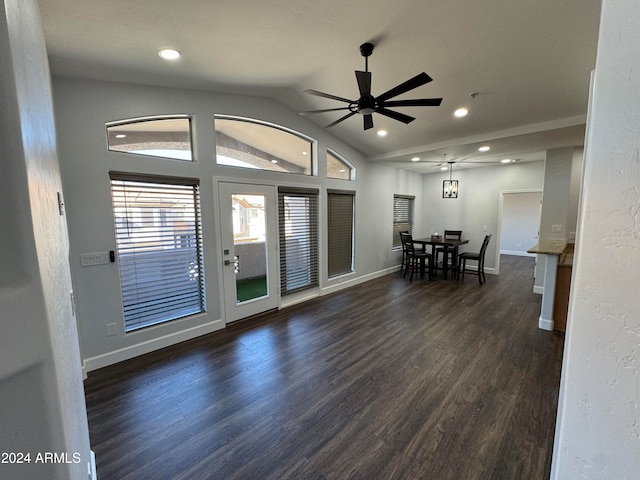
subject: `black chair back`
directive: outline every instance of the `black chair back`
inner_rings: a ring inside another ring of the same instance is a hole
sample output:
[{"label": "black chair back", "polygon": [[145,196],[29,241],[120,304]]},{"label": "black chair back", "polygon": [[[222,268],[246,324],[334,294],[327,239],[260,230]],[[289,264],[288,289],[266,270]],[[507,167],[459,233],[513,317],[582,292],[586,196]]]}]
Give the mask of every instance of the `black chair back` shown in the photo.
[{"label": "black chair back", "polygon": [[444,233],[444,237],[442,237],[446,240],[461,240],[462,234],[462,230],[445,230]]},{"label": "black chair back", "polygon": [[492,234],[487,234],[484,239],[480,250],[480,256],[481,260],[483,258],[489,243],[492,236]]}]

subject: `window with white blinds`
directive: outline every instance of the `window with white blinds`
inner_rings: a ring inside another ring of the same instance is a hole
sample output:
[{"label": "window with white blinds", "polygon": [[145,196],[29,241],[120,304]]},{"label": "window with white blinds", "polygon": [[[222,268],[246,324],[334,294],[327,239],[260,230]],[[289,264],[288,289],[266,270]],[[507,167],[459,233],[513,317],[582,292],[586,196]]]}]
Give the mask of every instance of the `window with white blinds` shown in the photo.
[{"label": "window with white blinds", "polygon": [[318,285],[318,190],[292,187],[279,187],[279,222],[281,294],[284,295]]},{"label": "window with white blinds", "polygon": [[399,232],[406,231],[413,233],[413,224],[414,196],[394,195],[393,212],[393,231],[392,248],[396,249],[402,247]]},{"label": "window with white blinds", "polygon": [[199,182],[195,179],[161,177],[110,172],[111,188],[125,326],[127,332],[205,311],[204,278],[201,232]]},{"label": "window with white blinds", "polygon": [[355,192],[336,190],[328,190],[328,278],[353,272],[353,238],[354,216],[354,202]]}]

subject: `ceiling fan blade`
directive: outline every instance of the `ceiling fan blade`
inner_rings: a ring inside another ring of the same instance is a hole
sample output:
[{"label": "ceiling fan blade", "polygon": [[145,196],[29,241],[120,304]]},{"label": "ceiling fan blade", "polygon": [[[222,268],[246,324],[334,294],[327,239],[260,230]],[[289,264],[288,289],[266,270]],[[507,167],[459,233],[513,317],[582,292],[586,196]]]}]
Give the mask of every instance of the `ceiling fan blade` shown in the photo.
[{"label": "ceiling fan blade", "polygon": [[359,89],[360,97],[369,97],[371,94],[371,72],[355,71]]},{"label": "ceiling fan blade", "polygon": [[299,112],[300,115],[306,115],[320,113],[336,111],[347,110],[350,108],[348,107],[341,107],[337,108],[326,109],[307,111]]},{"label": "ceiling fan blade", "polygon": [[325,93],[310,89],[308,89],[303,92],[305,93],[313,95],[336,100],[341,101],[348,103],[354,103],[354,101],[344,98]]},{"label": "ceiling fan blade", "polygon": [[374,127],[373,119],[371,114],[368,114],[363,116],[364,122],[364,130],[366,130],[370,129]]},{"label": "ceiling fan blade", "polygon": [[331,123],[325,126],[325,128],[329,128],[336,125],[337,124],[350,117],[356,114],[358,112],[351,112],[346,115]]},{"label": "ceiling fan blade", "polygon": [[388,99],[394,97],[411,90],[423,85],[432,81],[432,78],[424,72],[423,72],[408,80],[389,90],[376,98],[377,103],[383,102]]},{"label": "ceiling fan blade", "polygon": [[420,106],[440,106],[443,99],[441,98],[431,98],[429,99],[419,99],[407,100],[387,101],[382,103],[382,107],[397,107]]},{"label": "ceiling fan blade", "polygon": [[383,108],[377,108],[376,112],[398,121],[400,121],[406,124],[412,122],[415,118],[404,114]]}]

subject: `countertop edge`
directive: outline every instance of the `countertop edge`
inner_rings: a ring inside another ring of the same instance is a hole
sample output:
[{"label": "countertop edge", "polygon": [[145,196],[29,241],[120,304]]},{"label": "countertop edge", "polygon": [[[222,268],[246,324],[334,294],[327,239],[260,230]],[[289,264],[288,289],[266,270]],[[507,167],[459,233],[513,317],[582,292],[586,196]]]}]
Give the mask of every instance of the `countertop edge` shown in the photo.
[{"label": "countertop edge", "polygon": [[546,240],[542,239],[535,245],[526,251],[529,253],[541,254],[554,255],[560,255],[564,252],[567,245],[567,240]]}]

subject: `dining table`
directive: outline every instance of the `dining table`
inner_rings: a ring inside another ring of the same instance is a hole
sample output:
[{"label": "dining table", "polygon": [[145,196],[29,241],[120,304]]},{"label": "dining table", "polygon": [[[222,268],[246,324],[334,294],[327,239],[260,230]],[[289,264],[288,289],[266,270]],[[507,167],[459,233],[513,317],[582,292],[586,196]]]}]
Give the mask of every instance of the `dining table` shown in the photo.
[{"label": "dining table", "polygon": [[[436,267],[435,263],[436,257],[436,247],[440,246],[444,247],[443,270],[443,278],[447,280],[448,274],[448,270],[447,266],[449,261],[449,255],[450,247],[453,247],[452,252],[452,265],[457,269],[457,258],[459,245],[469,244],[469,239],[445,239],[442,237],[427,237],[425,238],[421,238],[413,239],[414,244],[418,244],[422,245],[422,250],[426,252],[426,246],[431,244],[432,250],[432,260],[430,263],[430,273],[432,277],[435,277]],[[422,277],[424,272],[421,272]]]}]

